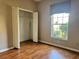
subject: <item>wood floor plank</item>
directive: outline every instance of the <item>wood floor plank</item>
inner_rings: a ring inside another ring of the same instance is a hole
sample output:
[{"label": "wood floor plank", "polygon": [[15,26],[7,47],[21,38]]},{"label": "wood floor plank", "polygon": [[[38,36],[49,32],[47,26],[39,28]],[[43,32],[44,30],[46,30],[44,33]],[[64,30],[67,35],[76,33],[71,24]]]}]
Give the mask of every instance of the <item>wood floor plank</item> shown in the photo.
[{"label": "wood floor plank", "polygon": [[0,59],[79,59],[79,57],[78,53],[77,53],[63,49],[55,47],[41,43],[35,43],[30,41],[26,41],[28,42],[25,42],[21,44],[21,48],[19,49],[13,49],[6,52],[0,54]]}]

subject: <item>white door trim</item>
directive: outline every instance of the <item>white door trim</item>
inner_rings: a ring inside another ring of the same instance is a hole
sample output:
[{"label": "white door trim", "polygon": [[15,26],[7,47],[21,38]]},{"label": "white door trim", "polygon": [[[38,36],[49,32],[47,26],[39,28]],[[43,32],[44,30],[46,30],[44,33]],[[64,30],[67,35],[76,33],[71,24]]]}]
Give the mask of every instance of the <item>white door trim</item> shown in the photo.
[{"label": "white door trim", "polygon": [[29,10],[17,7],[12,7],[12,19],[13,31],[13,47],[18,48],[20,48],[20,34],[19,21],[19,11],[22,10],[27,12],[34,13],[34,12]]},{"label": "white door trim", "polygon": [[34,12],[33,15],[33,40],[34,42],[38,42],[38,12]]}]

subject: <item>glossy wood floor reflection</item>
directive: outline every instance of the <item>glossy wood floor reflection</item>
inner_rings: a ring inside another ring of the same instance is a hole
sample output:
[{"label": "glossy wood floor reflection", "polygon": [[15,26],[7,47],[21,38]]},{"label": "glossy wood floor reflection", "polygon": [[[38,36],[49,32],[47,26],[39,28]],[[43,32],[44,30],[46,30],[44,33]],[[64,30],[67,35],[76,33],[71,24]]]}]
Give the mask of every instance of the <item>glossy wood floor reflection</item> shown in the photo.
[{"label": "glossy wood floor reflection", "polygon": [[59,48],[48,45],[41,43],[35,43],[28,41],[26,42],[25,42],[21,44],[21,48],[20,49],[16,49],[10,50],[6,52],[0,54],[0,59],[79,59],[79,54],[74,52],[69,51]]}]

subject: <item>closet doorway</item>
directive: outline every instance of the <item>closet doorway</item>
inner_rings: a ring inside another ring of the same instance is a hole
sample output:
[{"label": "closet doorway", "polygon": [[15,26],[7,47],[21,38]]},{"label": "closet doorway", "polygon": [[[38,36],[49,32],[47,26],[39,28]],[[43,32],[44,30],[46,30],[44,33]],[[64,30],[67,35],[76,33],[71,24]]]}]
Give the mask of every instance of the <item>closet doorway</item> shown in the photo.
[{"label": "closet doorway", "polygon": [[32,30],[33,28],[33,24],[32,26],[33,22],[33,13],[24,11],[23,10],[19,10],[19,22],[20,34],[20,42],[22,42],[33,39],[32,37],[33,33]]},{"label": "closet doorway", "polygon": [[13,44],[14,48],[20,48],[20,42],[26,41],[31,39],[32,40],[35,42],[38,42],[38,12],[35,12],[28,10],[16,7],[12,7],[12,16],[13,30]]}]

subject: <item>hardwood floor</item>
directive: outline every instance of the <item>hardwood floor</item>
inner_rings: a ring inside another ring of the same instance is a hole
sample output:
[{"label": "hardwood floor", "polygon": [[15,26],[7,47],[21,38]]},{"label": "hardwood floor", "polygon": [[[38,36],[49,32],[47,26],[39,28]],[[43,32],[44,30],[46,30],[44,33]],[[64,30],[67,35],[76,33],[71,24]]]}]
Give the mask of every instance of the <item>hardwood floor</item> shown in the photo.
[{"label": "hardwood floor", "polygon": [[60,48],[55,47],[41,43],[35,43],[28,41],[26,42],[25,42],[21,44],[21,48],[20,49],[16,49],[10,50],[6,52],[0,54],[0,59],[79,59],[79,54],[74,52],[65,50]]}]

